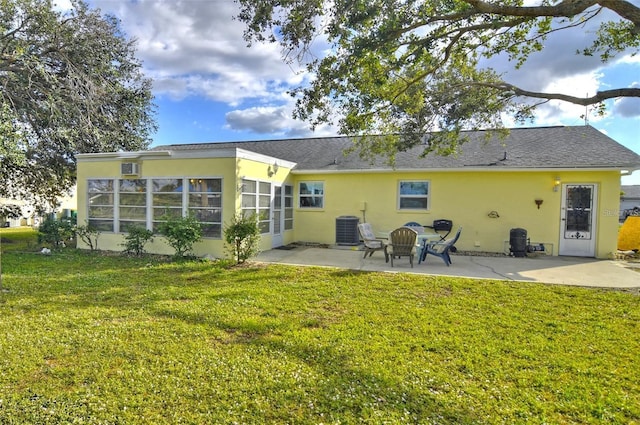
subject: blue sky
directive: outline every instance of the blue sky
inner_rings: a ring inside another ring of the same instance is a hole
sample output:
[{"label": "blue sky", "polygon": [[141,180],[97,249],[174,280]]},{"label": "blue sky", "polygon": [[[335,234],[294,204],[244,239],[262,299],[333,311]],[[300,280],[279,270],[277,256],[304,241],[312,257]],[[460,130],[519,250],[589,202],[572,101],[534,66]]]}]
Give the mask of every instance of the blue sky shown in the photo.
[{"label": "blue sky", "polygon": [[[127,35],[136,39],[138,56],[143,60],[145,72],[154,82],[159,128],[152,145],[183,143],[248,140],[331,135],[336,134],[336,130],[326,125],[312,133],[306,123],[295,121],[291,118],[293,103],[286,90],[308,81],[309,77],[300,67],[283,63],[278,45],[258,45],[248,48],[242,36],[244,25],[233,18],[238,6],[231,0],[92,0],[91,4],[119,18]],[[640,56],[622,55],[604,69],[597,57],[589,58],[573,54],[596,29],[584,26],[571,32],[562,32],[546,41],[544,51],[532,57],[523,68],[516,72],[504,58],[495,58],[488,64],[505,74],[505,80],[527,89],[557,91],[580,96],[615,87],[640,86]],[[590,114],[588,123],[640,154],[640,99],[625,99],[608,103],[607,113],[602,117]],[[585,108],[560,102],[551,102],[538,110],[534,126],[583,125]],[[640,170],[632,176],[623,178],[623,184],[640,184]]]}]

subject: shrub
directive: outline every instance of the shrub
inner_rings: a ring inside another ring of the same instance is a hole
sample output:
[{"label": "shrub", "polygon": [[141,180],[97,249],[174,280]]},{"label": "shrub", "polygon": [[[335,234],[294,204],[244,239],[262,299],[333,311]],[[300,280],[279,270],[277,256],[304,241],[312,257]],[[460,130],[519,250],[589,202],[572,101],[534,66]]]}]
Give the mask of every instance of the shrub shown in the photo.
[{"label": "shrub", "polygon": [[185,217],[165,217],[166,221],[160,225],[159,232],[166,237],[169,244],[175,251],[174,257],[183,257],[192,252],[193,244],[202,239],[202,227],[195,217],[191,216]]},{"label": "shrub", "polygon": [[140,225],[132,225],[127,228],[128,233],[125,239],[125,243],[120,244],[125,247],[124,252],[126,254],[130,254],[140,256],[145,253],[144,247],[146,243],[153,240],[153,232]]},{"label": "shrub", "polygon": [[618,238],[617,248],[624,251],[631,250],[637,251],[640,250],[640,216],[628,216],[619,231]]},{"label": "shrub", "polygon": [[226,243],[233,258],[237,264],[243,263],[248,259],[258,254],[259,250],[258,244],[260,239],[260,232],[258,224],[258,216],[254,214],[247,216],[243,214],[237,214],[232,219],[230,224],[226,226],[224,230]]},{"label": "shrub", "polygon": [[58,220],[49,216],[40,224],[38,231],[38,243],[44,243],[48,244],[53,248],[61,248],[65,246],[67,242],[71,241],[74,237],[74,227],[70,220]]},{"label": "shrub", "polygon": [[94,228],[94,227],[87,223],[87,224],[76,227],[75,232],[77,237],[89,246],[91,251],[98,250],[98,239],[101,233],[101,232]]}]

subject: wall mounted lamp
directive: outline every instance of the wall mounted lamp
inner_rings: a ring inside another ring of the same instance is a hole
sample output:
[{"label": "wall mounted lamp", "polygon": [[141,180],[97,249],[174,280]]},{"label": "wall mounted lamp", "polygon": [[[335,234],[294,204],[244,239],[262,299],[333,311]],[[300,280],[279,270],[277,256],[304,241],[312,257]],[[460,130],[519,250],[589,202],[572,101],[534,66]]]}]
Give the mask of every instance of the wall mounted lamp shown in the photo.
[{"label": "wall mounted lamp", "polygon": [[556,176],[554,179],[554,184],[553,191],[556,192],[559,190],[559,187],[561,183],[561,180],[559,176]]},{"label": "wall mounted lamp", "polygon": [[267,173],[269,177],[271,177],[275,174],[276,174],[279,168],[277,162],[274,162],[273,166],[269,165],[268,168]]},{"label": "wall mounted lamp", "polygon": [[537,206],[538,209],[540,209],[540,207],[543,203],[543,199],[535,199],[535,201],[534,201]]}]

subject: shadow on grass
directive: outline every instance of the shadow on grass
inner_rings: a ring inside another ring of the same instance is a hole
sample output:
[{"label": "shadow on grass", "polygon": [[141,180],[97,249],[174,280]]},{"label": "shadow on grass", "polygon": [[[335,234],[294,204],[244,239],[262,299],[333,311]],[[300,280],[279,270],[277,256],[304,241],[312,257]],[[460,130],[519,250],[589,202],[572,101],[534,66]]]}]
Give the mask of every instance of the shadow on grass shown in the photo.
[{"label": "shadow on grass", "polygon": [[[351,348],[333,340],[334,336],[322,334],[322,329],[316,331],[312,343],[292,337],[291,329],[284,328],[276,321],[265,323],[250,321],[219,322],[217,327],[227,335],[217,343],[244,346],[253,351],[271,353],[275,356],[283,357],[312,371],[316,379],[305,384],[303,397],[295,391],[286,391],[286,401],[275,411],[281,414],[271,419],[287,421],[287,406],[304,410],[307,418],[322,414],[323,418],[339,421],[369,421],[375,418],[384,418],[389,422],[399,421],[405,423],[478,424],[484,423],[462,406],[447,406],[429,393],[432,389],[410,382],[385,366],[355,360],[350,352]],[[309,403],[313,403],[313,409],[304,409]],[[426,372],[419,370],[415,375],[421,375]],[[294,329],[293,333],[299,333],[302,329]],[[364,353],[355,353],[361,358]]]}]

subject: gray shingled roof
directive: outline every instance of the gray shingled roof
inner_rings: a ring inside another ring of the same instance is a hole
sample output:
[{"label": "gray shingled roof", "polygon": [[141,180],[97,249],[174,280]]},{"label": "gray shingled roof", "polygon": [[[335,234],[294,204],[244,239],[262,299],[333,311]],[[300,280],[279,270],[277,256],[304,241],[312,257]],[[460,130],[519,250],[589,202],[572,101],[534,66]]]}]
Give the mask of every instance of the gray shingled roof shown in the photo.
[{"label": "gray shingled roof", "polygon": [[[512,129],[507,137],[502,139],[494,137],[488,143],[485,139],[486,131],[474,131],[465,133],[469,138],[469,142],[463,144],[458,155],[444,157],[432,154],[420,159],[421,147],[416,147],[406,152],[399,153],[396,158],[395,169],[463,169],[492,167],[505,169],[514,168],[593,168],[640,169],[640,156],[589,125],[570,127],[545,127]],[[343,151],[353,145],[350,137],[326,137],[322,138],[289,139],[258,141],[206,143],[162,145],[151,149],[176,151],[239,148],[281,159],[296,162],[298,170],[336,171],[370,169],[385,169],[392,168],[382,159],[373,165],[356,154],[343,155]]]},{"label": "gray shingled roof", "polygon": [[624,195],[621,197],[624,199],[640,199],[640,185],[624,185],[620,188]]}]

